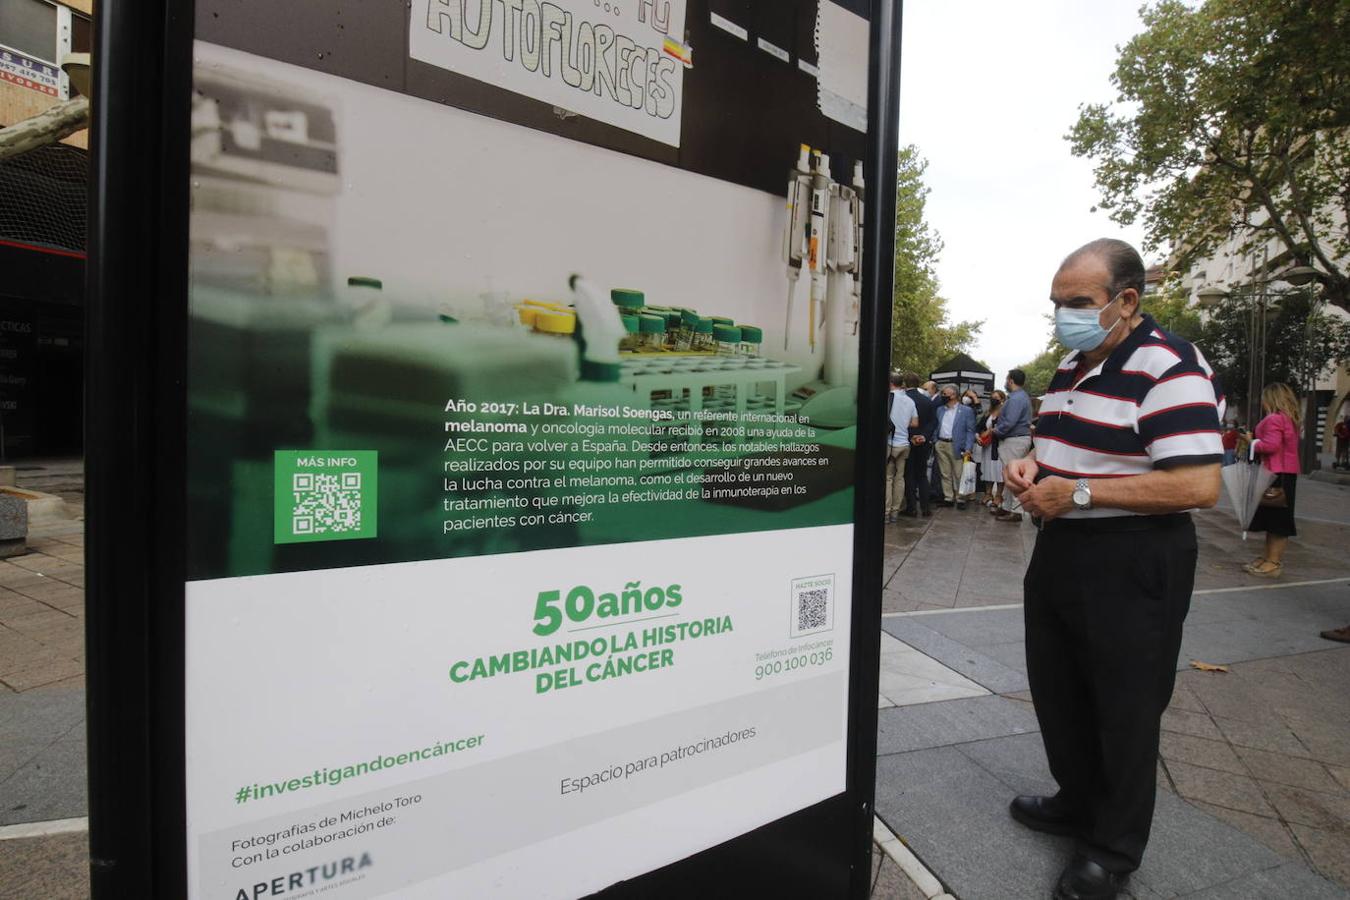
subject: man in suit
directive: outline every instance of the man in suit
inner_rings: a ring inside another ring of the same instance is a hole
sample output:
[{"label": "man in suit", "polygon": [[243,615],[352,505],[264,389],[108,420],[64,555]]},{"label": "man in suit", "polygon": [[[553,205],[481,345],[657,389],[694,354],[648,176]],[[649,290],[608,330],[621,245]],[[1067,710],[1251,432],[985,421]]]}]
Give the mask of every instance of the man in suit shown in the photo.
[{"label": "man in suit", "polygon": [[967,499],[960,493],[959,485],[964,454],[970,450],[974,443],[974,412],[968,402],[961,402],[956,386],[948,385],[941,390],[942,405],[936,409],[936,450],[941,480],[943,499],[938,502],[942,505],[964,510]]},{"label": "man in suit", "polygon": [[920,389],[920,377],[911,371],[904,376],[906,393],[915,404],[918,425],[910,428],[910,451],[906,464],[905,475],[906,515],[913,517],[921,514],[926,517],[931,515],[928,469],[932,445],[935,438],[937,425],[934,406],[927,392]]}]

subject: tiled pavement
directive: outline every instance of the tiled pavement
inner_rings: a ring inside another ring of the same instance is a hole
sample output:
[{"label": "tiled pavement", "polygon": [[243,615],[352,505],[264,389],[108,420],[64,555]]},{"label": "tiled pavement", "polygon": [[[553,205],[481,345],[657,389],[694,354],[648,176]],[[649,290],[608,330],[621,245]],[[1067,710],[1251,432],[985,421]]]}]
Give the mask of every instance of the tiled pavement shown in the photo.
[{"label": "tiled pavement", "polygon": [[30,531],[27,555],[0,561],[0,826],[85,815],[86,808],[85,769],[84,612],[83,522],[76,520],[36,522]]},{"label": "tiled pavement", "polygon": [[[1129,884],[1134,897],[1347,897],[1350,884],[1350,648],[1323,641],[1316,632],[1350,622],[1350,538],[1345,491],[1323,487],[1310,506],[1324,520],[1305,523],[1287,561],[1297,580],[1341,579],[1331,584],[1274,587],[1244,574],[1237,563],[1251,556],[1222,509],[1200,514],[1201,564],[1174,699],[1164,719],[1157,814],[1146,862]],[[1009,820],[1005,805],[1015,793],[1053,789],[1026,684],[1021,608],[1001,608],[1021,601],[984,562],[1003,560],[1019,576],[1034,530],[995,522],[973,511],[941,510],[925,532],[908,523],[889,529],[885,631],[950,674],[934,677],[928,698],[893,706],[884,689],[890,641],[883,637],[883,682],[879,732],[878,813],[955,895],[969,899],[1044,897],[1072,848],[1066,841],[1029,832]],[[1193,671],[1190,660],[1230,664],[1228,673]],[[981,696],[942,695],[968,683],[985,690]]]},{"label": "tiled pavement", "polygon": [[78,521],[36,524],[28,542],[29,554],[0,561],[0,684],[16,693],[49,686],[73,687],[82,685],[84,668],[84,590],[83,523]]}]

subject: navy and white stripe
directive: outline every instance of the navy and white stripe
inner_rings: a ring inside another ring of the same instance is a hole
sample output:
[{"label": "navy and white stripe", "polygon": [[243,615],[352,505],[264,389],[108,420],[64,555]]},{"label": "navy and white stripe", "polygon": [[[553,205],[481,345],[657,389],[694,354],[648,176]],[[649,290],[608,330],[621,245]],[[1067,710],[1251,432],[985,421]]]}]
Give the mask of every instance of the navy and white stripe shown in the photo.
[{"label": "navy and white stripe", "polygon": [[[1042,473],[1075,479],[1125,477],[1179,465],[1214,463],[1222,461],[1221,422],[1225,407],[1224,395],[1211,367],[1194,345],[1161,329],[1148,315],[1107,359],[1078,380],[1079,353],[1072,353],[1061,362],[1042,403],[1035,435],[1036,458]],[[1118,510],[1092,512],[1120,514]]]}]

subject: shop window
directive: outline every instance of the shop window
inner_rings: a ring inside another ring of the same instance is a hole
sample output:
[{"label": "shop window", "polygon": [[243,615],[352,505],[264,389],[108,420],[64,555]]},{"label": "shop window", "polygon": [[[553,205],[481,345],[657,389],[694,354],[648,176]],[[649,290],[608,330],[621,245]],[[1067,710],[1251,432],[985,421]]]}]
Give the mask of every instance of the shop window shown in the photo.
[{"label": "shop window", "polygon": [[54,5],[38,0],[0,0],[0,43],[29,57],[51,63],[57,63],[57,10]]},{"label": "shop window", "polygon": [[80,53],[92,52],[92,43],[93,33],[91,20],[79,14],[72,14],[72,21],[71,52]]}]

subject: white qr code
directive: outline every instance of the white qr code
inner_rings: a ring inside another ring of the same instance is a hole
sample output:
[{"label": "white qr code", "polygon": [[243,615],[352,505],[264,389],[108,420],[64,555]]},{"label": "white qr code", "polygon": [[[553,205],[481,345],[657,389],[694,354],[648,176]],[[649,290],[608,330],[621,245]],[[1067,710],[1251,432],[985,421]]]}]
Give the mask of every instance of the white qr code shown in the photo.
[{"label": "white qr code", "polygon": [[332,474],[310,473],[294,473],[292,477],[293,503],[291,522],[293,535],[337,534],[361,530],[362,514],[362,477],[360,472],[341,472]]},{"label": "white qr code", "polygon": [[834,575],[823,575],[796,579],[792,582],[791,595],[792,620],[790,624],[790,633],[794,637],[832,630],[834,623]]}]

